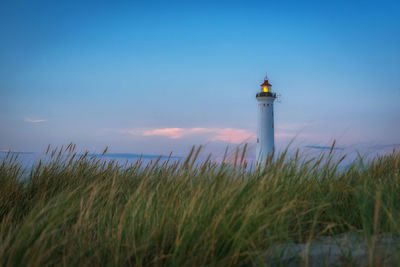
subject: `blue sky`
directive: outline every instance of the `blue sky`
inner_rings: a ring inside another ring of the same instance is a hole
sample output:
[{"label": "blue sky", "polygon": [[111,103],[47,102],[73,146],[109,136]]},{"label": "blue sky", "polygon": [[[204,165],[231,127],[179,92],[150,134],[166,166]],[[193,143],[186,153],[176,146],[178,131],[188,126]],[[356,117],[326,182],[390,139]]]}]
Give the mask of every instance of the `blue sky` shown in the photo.
[{"label": "blue sky", "polygon": [[278,147],[283,147],[294,137],[303,146],[327,146],[336,138],[340,146],[346,147],[395,145],[400,143],[400,4],[395,1],[140,1],[119,2],[113,1],[1,1],[0,6],[0,150],[31,151],[43,151],[48,144],[59,145],[74,142],[80,147],[98,152],[108,145],[113,152],[158,154],[171,152],[184,153],[194,144],[205,144],[216,149],[246,141],[254,142],[257,106],[255,95],[267,71],[274,90],[281,95],[281,101],[275,105],[276,142]]}]

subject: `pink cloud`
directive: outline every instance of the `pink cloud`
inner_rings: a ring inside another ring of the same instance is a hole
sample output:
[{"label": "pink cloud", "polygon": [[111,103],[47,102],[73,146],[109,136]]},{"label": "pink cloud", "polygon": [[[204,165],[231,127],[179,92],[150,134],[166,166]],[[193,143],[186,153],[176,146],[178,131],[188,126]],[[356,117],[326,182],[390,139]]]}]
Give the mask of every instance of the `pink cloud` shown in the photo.
[{"label": "pink cloud", "polygon": [[[208,141],[220,141],[237,144],[247,142],[252,143],[256,143],[256,133],[247,129],[233,128],[199,127],[185,128],[172,127],[168,128],[141,129],[139,128],[133,129],[106,129],[105,132],[116,132],[122,134],[147,137],[154,136],[160,136],[172,139],[178,139],[190,137],[199,137]],[[324,138],[320,134],[304,132],[304,130],[291,130],[303,126],[300,124],[291,124],[282,126],[283,129],[277,128],[275,134],[275,140],[278,141],[292,140],[292,139],[305,141],[303,140],[319,140]]]},{"label": "pink cloud", "polygon": [[146,130],[141,133],[142,136],[165,136],[173,139],[177,139],[182,137],[187,134],[185,134],[185,129],[181,128],[161,128],[163,129]]},{"label": "pink cloud", "polygon": [[176,139],[186,137],[188,136],[203,135],[210,141],[221,141],[235,143],[241,143],[247,141],[255,136],[254,133],[244,129],[226,128],[203,128],[198,127],[194,128],[165,128],[149,130],[146,130],[141,133],[142,136],[165,136],[172,139]]},{"label": "pink cloud", "polygon": [[[169,128],[157,128],[149,129],[144,128],[122,129],[103,129],[98,133],[101,135],[112,133],[126,134],[136,136],[142,136],[146,137],[155,136],[160,136],[172,139],[179,139],[189,137],[199,137],[208,141],[220,141],[238,144],[246,142],[252,143],[256,143],[256,133],[247,129],[233,128],[200,127],[184,128],[173,127]],[[313,133],[307,133],[300,130],[296,131],[283,129],[278,128],[275,134],[275,140],[278,141],[295,139],[300,140],[308,139],[313,140],[322,139],[323,136]],[[289,129],[293,127],[289,126],[282,127]]]},{"label": "pink cloud", "polygon": [[210,140],[213,141],[222,141],[234,143],[241,143],[245,141],[250,141],[248,140],[256,136],[255,135],[255,134],[246,130],[242,129],[238,129],[227,128],[223,129],[216,129],[216,135]]}]

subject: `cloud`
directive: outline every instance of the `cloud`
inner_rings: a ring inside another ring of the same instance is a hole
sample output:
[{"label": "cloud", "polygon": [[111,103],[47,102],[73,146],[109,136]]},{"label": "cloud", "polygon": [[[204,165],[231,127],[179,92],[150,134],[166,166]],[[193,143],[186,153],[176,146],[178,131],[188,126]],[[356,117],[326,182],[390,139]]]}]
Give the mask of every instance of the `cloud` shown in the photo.
[{"label": "cloud", "polygon": [[162,129],[146,130],[141,133],[142,136],[165,136],[174,139],[182,138],[184,136],[189,134],[190,129],[178,128],[160,128]]},{"label": "cloud", "polygon": [[47,121],[43,119],[34,119],[26,117],[25,119],[24,117],[24,121],[32,123],[41,123]]},{"label": "cloud", "polygon": [[[235,128],[202,127],[167,127],[165,128],[136,128],[126,129],[104,128],[97,131],[96,134],[101,136],[106,135],[128,135],[138,137],[145,137],[158,136],[176,140],[186,138],[194,138],[203,139],[206,141],[219,141],[237,144],[244,143],[256,143],[256,132],[247,129]],[[275,133],[275,141],[280,142],[284,142],[292,140],[301,141],[309,140],[314,142],[317,141],[321,141],[326,139],[326,137],[320,134],[299,132],[288,130],[277,129]],[[289,125],[287,128],[291,128]]]},{"label": "cloud", "polygon": [[201,136],[205,137],[209,141],[221,141],[233,143],[240,143],[248,141],[250,139],[255,137],[254,133],[244,129],[230,128],[209,128],[195,127],[193,128],[161,128],[142,130],[138,130],[134,129],[130,130],[121,130],[120,133],[144,136],[164,136],[173,139],[178,139],[186,137],[195,136]]},{"label": "cloud", "polygon": [[236,129],[227,128],[223,129],[217,129],[216,134],[211,141],[215,141],[219,140],[220,141],[224,141],[234,143],[241,143],[247,141],[253,137],[255,137],[255,133],[253,133],[243,129]]}]

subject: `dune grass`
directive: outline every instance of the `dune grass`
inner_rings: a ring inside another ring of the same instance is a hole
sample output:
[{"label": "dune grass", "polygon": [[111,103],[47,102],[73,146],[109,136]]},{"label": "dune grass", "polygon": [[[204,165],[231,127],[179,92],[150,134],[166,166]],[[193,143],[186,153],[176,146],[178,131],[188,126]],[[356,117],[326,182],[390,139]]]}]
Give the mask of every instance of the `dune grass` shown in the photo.
[{"label": "dune grass", "polygon": [[290,158],[285,151],[272,161],[270,157],[262,168],[249,169],[244,158],[245,150],[236,152],[232,158],[232,164],[216,163],[209,160],[198,161],[199,149],[195,149],[182,161],[165,163],[158,161],[145,165],[140,160],[129,166],[122,166],[113,161],[108,161],[76,153],[74,144],[67,147],[47,151],[48,157],[28,170],[24,170],[18,160],[11,153],[0,163],[0,266],[11,266],[85,265],[92,266],[104,265],[117,266],[125,265],[144,266],[206,266],[257,265],[268,264],[263,256],[268,248],[286,242],[306,242],[323,235],[331,236],[352,231],[371,237],[382,232],[400,234],[400,153],[394,151],[389,155],[378,157],[367,163],[355,162],[345,168],[338,168],[341,159],[335,160],[332,151],[313,159],[304,159],[298,152]]}]

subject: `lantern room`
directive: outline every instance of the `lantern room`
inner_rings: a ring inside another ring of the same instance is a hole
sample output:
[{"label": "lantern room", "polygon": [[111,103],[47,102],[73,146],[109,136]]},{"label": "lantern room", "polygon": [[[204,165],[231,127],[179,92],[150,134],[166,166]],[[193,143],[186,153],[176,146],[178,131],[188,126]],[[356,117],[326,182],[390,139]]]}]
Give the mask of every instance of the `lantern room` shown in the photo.
[{"label": "lantern room", "polygon": [[271,88],[272,86],[269,82],[267,78],[265,78],[263,83],[261,85],[261,92],[265,92],[266,93],[271,92]]},{"label": "lantern room", "polygon": [[276,94],[272,92],[272,85],[270,84],[267,76],[265,76],[264,81],[260,86],[261,86],[261,90],[256,95],[257,99],[259,97],[269,97],[276,98]]}]

